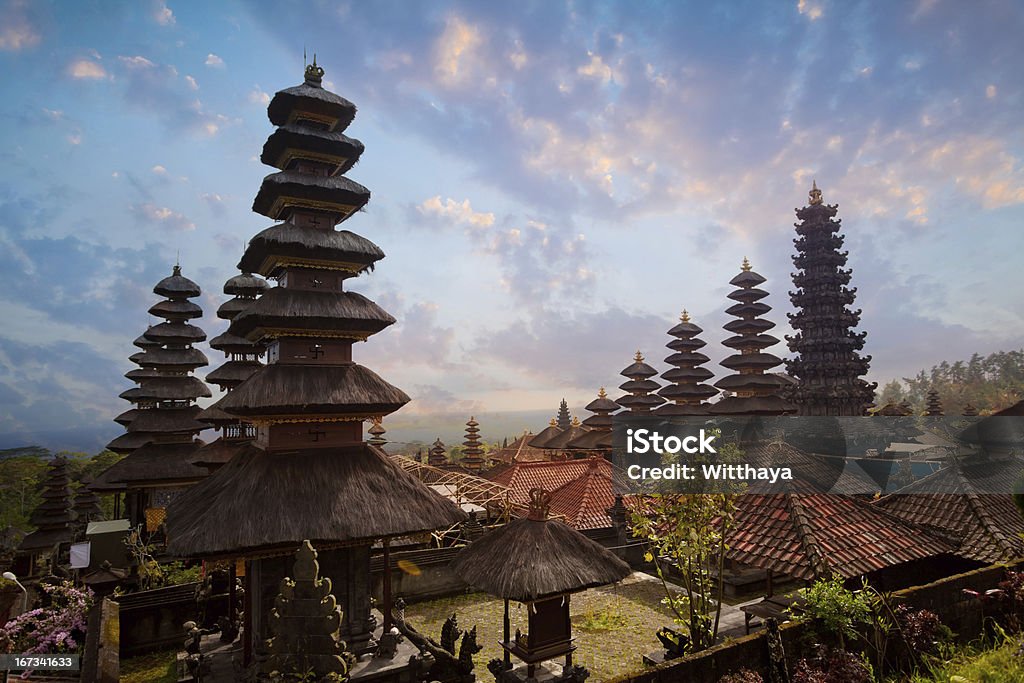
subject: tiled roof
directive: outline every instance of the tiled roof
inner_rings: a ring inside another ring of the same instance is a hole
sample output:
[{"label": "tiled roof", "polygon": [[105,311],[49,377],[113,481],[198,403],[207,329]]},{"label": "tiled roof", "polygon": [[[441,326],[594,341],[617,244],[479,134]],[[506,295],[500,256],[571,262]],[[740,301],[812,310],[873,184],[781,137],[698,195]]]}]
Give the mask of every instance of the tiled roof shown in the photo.
[{"label": "tiled roof", "polygon": [[591,464],[583,475],[565,484],[551,492],[550,509],[552,514],[562,516],[568,524],[578,530],[607,528],[613,525],[607,510],[615,504],[615,488],[612,476],[612,468],[599,465],[608,462],[602,458],[594,458],[587,461]]},{"label": "tiled roof", "polygon": [[[609,479],[614,490],[624,491],[627,483],[624,472],[615,468],[611,462],[599,457],[560,461],[536,462],[518,462],[506,467],[494,470],[484,475],[490,480],[508,487],[514,502],[524,505],[529,504],[529,491],[534,488],[541,488],[553,492],[569,483],[582,477],[592,468]],[[608,506],[615,501],[613,496]]]},{"label": "tiled roof", "polygon": [[810,492],[771,495],[747,494],[739,498],[735,525],[728,535],[728,555],[730,559],[804,580],[810,580],[837,572],[847,579],[906,562],[950,552],[950,546],[938,538],[869,504],[845,495]]},{"label": "tiled roof", "polygon": [[1002,467],[990,467],[983,463],[976,465],[958,465],[945,468],[879,500],[874,504],[900,518],[947,535],[957,544],[957,554],[967,558],[985,562],[1013,559],[1024,556],[1024,543],[1019,536],[1024,533],[1024,521],[1010,494],[987,493],[1000,490],[1012,491],[1016,473]]},{"label": "tiled roof", "polygon": [[552,454],[541,449],[530,446],[529,441],[535,437],[532,433],[527,432],[506,446],[498,450],[490,452],[487,456],[490,460],[507,463],[516,462],[525,462],[548,461],[552,459]]}]

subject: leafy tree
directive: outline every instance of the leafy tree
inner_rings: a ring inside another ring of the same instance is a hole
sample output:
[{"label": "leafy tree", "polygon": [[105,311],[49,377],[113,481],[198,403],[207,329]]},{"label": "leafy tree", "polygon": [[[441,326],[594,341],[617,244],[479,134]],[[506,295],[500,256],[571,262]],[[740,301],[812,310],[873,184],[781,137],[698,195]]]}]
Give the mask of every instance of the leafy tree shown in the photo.
[{"label": "leafy tree", "polygon": [[[721,492],[669,493],[664,490],[636,498],[630,509],[630,526],[633,534],[647,543],[646,560],[653,563],[667,595],[662,602],[675,614],[675,622],[687,628],[690,651],[700,651],[712,646],[717,638],[724,585],[725,539],[734,517],[737,499],[741,488]],[[742,454],[734,444],[725,444],[718,448],[717,461],[722,462],[736,462]],[[668,566],[673,564],[684,592],[679,593],[671,589],[666,578]],[[690,458],[687,463],[700,465],[699,458]],[[674,456],[665,456],[662,460],[670,465]],[[706,484],[700,483],[696,488],[706,490]]]},{"label": "leafy tree", "polygon": [[937,390],[947,416],[960,414],[969,403],[983,414],[995,412],[1011,405],[1024,395],[1024,349],[1010,351],[999,351],[983,357],[975,352],[969,360],[952,362],[944,361],[928,370],[922,370],[914,376],[892,381],[885,385],[879,398],[880,405],[892,400],[896,402],[908,400],[918,414],[924,411],[928,390]]}]

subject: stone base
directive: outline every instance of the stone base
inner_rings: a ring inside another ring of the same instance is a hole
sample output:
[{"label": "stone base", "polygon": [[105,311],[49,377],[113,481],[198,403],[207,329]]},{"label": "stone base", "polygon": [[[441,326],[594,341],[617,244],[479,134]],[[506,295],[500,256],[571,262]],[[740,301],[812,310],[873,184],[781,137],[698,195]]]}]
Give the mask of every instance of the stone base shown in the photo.
[{"label": "stone base", "polygon": [[534,672],[532,677],[528,675],[528,665],[524,663],[514,665],[512,669],[504,671],[497,679],[497,683],[576,683],[583,680],[579,674],[581,667],[567,668],[553,661],[539,663],[534,665]]}]

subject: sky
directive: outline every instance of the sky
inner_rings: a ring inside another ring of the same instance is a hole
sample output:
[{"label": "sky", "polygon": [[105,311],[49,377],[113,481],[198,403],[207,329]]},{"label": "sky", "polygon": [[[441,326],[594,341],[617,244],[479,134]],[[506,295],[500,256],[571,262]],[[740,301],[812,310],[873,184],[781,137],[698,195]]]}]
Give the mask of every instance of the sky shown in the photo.
[{"label": "sky", "polygon": [[[179,259],[185,274],[203,287],[201,325],[211,338],[225,327],[213,314],[247,240],[272,222],[250,210],[262,177],[274,171],[257,160],[271,131],[265,108],[274,92],[302,82],[304,50],[327,70],[324,84],[360,108],[348,132],[367,148],[348,176],[372,190],[370,205],[343,226],[375,241],[388,255],[373,272],[345,284],[383,305],[399,322],[354,349],[356,359],[414,397],[387,425],[393,431],[476,416],[488,440],[486,416],[554,411],[563,396],[576,413],[605,385],[613,397],[637,348],[662,372],[668,331],[685,307],[704,331],[716,379],[722,377],[728,285],[745,255],[765,278],[777,336],[787,333],[794,214],[815,178],[827,203],[838,203],[874,381],[881,384],[940,362],[1024,346],[1024,297],[1020,296],[1024,246],[1024,5],[1012,1],[571,2],[59,2],[0,0],[0,448],[62,434],[66,442],[114,437],[134,338],[149,325],[154,286]],[[213,369],[224,357],[206,348]],[[784,342],[770,351],[788,356]]]}]

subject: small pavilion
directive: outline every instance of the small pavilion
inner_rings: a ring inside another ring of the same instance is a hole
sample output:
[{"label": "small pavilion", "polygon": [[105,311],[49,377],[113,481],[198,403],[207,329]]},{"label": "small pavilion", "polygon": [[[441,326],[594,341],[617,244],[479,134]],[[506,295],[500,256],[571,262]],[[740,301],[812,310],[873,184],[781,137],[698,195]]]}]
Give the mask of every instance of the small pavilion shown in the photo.
[{"label": "small pavilion", "polygon": [[[536,487],[530,493],[530,514],[488,533],[459,553],[449,567],[470,586],[504,599],[503,663],[494,662],[491,670],[499,681],[514,681],[534,679],[538,664],[564,656],[565,665],[560,675],[552,672],[552,681],[582,681],[587,674],[583,667],[573,666],[572,658],[575,647],[572,636],[569,597],[573,593],[619,581],[631,574],[630,567],[610,551],[563,523],[548,516],[550,493]],[[512,637],[509,610],[510,600],[527,604],[528,620],[527,633],[516,632]],[[525,667],[513,668],[511,660],[512,654],[525,663]]]}]

